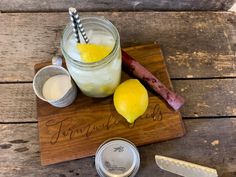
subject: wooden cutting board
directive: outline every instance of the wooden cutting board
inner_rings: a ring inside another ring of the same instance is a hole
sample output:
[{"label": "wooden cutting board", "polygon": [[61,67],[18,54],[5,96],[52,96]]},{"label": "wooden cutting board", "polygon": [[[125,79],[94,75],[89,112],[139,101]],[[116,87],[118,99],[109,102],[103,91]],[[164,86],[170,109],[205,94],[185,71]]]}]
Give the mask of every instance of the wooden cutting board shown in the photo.
[{"label": "wooden cutting board", "polygon": [[[147,110],[144,115],[137,119],[133,127],[130,127],[124,118],[118,114],[114,108],[112,96],[105,98],[91,98],[84,95],[79,91],[76,101],[71,105],[65,108],[57,108],[52,106],[47,103],[37,99],[37,108],[39,135],[41,155],[41,165],[47,165],[70,160],[77,159],[94,155],[97,149],[102,142],[110,138],[117,137],[122,137],[128,139],[138,146],[158,142],[183,136],[185,131],[180,113],[174,111],[157,95],[151,92],[149,88],[149,105]],[[123,49],[142,64],[166,85],[170,88],[172,87],[162,53],[159,45],[151,44],[127,48]],[[35,66],[35,71],[51,63],[42,63]],[[122,80],[124,80],[133,77],[124,72],[122,74]]]}]

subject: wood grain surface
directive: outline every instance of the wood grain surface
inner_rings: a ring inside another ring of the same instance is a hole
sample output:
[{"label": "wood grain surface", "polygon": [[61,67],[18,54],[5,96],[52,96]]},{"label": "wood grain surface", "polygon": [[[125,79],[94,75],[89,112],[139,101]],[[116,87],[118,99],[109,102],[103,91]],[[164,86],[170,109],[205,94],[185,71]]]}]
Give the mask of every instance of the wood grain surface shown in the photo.
[{"label": "wood grain surface", "polygon": [[148,0],[138,0],[140,1],[133,0],[125,1],[123,0],[118,3],[114,0],[95,0],[97,1],[89,0],[84,1],[82,0],[59,0],[55,1],[49,0],[43,0],[39,1],[35,0],[11,0],[10,4],[8,0],[0,0],[0,11],[4,12],[35,11],[66,11],[71,6],[77,7],[79,11],[143,11],[152,10],[152,11],[156,10],[171,11],[171,10],[176,11],[182,11],[189,10],[187,11],[196,10],[200,11],[207,10],[227,10],[231,7],[234,2],[234,0],[192,0],[177,0],[173,1],[163,0],[154,0],[156,1]]},{"label": "wood grain surface", "polygon": [[[183,136],[185,131],[180,113],[171,108],[161,99],[157,96],[149,92],[149,104],[147,110],[140,118],[136,120],[134,125],[131,127],[123,117],[117,113],[113,104],[113,97],[101,98],[100,99],[88,97],[79,92],[76,101],[71,105],[65,108],[56,108],[41,100],[37,99],[37,114],[40,140],[41,160],[42,165],[47,165],[65,161],[87,157],[95,154],[97,149],[101,143],[110,138],[117,137],[125,138],[131,141],[138,146],[167,140]],[[161,50],[159,46],[160,45],[153,44],[149,45],[145,45],[132,47],[124,49],[127,53],[138,61],[150,71],[160,78],[161,82],[165,84],[169,88],[173,88],[170,80]],[[123,81],[133,77],[123,71],[121,79]],[[39,70],[41,65],[36,65],[35,70]]]},{"label": "wood grain surface", "polygon": [[[181,112],[185,118],[202,118],[200,119],[184,119],[188,134],[182,138],[144,146],[139,148],[142,161],[138,176],[150,176],[154,174],[165,177],[178,177],[157,168],[153,156],[157,154],[173,157],[211,167],[217,168],[220,177],[236,177],[235,166],[236,162],[235,127],[235,79],[236,73],[235,69],[236,33],[236,14],[227,12],[206,12],[93,12],[81,13],[82,16],[90,14],[101,15],[111,20],[119,29],[123,47],[130,46],[158,41],[163,51],[175,90],[188,99]],[[68,19],[66,13],[53,13],[53,11],[65,11],[67,7],[72,2],[82,11],[86,11],[90,8],[93,9],[94,5],[92,1],[59,1],[11,0],[0,0],[0,54],[1,61],[0,66],[0,176],[51,177],[97,176],[94,166],[94,158],[86,158],[44,167],[40,165],[38,138],[38,132],[35,105],[35,98],[32,88],[33,67],[37,62],[49,61],[58,49],[61,33]],[[164,1],[141,1],[141,5],[132,3],[135,1],[120,1],[117,5],[126,11],[150,10],[148,3],[154,8],[167,6],[171,11],[174,2],[180,8],[186,7],[192,9],[197,7],[188,3],[192,0],[168,2]],[[232,5],[232,0],[220,1],[193,1],[200,4],[202,9],[227,9]],[[107,9],[112,10],[113,1],[106,1],[107,5],[98,0],[97,10]],[[29,11],[48,11],[51,13],[29,13]],[[155,2],[163,2],[154,6]],[[127,2],[131,4],[125,9]],[[86,5],[78,7],[81,3]],[[15,13],[24,11],[28,13]]]},{"label": "wood grain surface", "polygon": [[[236,159],[234,155],[236,152],[235,130],[236,132],[236,119],[224,118],[226,119],[209,119],[184,120],[188,132],[184,137],[164,142],[143,146],[138,148],[141,156],[141,167],[137,176],[140,177],[156,175],[162,177],[178,177],[178,176],[159,169],[154,162],[154,155],[159,154],[196,163],[218,169],[219,177],[235,177],[235,167]],[[94,158],[86,158],[62,163],[45,167],[40,165],[40,156],[38,140],[38,128],[36,123],[34,124],[13,124],[4,125],[0,124],[0,176],[10,176],[49,177],[73,177],[80,176],[84,177],[89,176],[97,176],[94,164]]]},{"label": "wood grain surface", "polygon": [[[90,15],[97,15],[104,16],[113,22],[120,32],[122,46],[125,47],[150,43],[157,41],[160,45],[163,51],[167,64],[171,78],[195,78],[232,77],[236,77],[235,64],[235,54],[236,34],[235,30],[236,22],[236,14],[227,12],[136,12],[138,13],[130,12],[92,12],[88,13],[81,13],[81,16]],[[2,13],[0,16],[0,46],[1,44],[0,53],[1,58],[0,71],[0,82],[28,82],[32,81],[33,73],[33,66],[37,63],[50,60],[58,49],[62,31],[69,19],[67,13]]]},{"label": "wood grain surface", "polygon": [[[181,94],[182,96],[186,98],[186,102],[181,111],[182,116],[186,118],[223,117],[227,116],[231,117],[236,116],[235,106],[236,100],[236,79],[206,79],[202,80],[198,79],[196,80],[172,80],[173,85],[176,92]],[[0,109],[0,122],[28,122],[37,121],[36,116],[36,97],[33,91],[32,84],[28,83],[24,84],[19,83],[15,84],[0,84],[0,100],[1,104]]]},{"label": "wood grain surface", "polygon": [[19,122],[36,121],[36,98],[33,89],[32,84],[30,83],[24,84],[26,83],[21,83],[17,84],[0,84],[0,100],[1,104],[0,109],[0,122]]}]

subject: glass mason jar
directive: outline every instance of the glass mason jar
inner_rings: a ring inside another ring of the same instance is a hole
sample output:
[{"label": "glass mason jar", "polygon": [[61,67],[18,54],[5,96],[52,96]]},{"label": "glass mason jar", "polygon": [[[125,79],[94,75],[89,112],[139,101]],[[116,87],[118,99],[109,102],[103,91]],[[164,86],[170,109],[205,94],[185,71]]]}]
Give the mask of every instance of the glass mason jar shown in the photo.
[{"label": "glass mason jar", "polygon": [[[80,18],[89,39],[89,43],[94,44],[107,45],[112,47],[111,52],[104,58],[96,62],[89,63],[81,62],[80,55],[76,48],[76,39],[74,36],[72,23],[68,24],[64,31],[61,43],[61,47],[63,55],[64,55],[67,67],[70,74],[80,89],[85,95],[93,97],[105,97],[110,95],[114,93],[116,87],[119,85],[121,76],[121,58],[120,39],[119,34],[115,26],[109,21],[102,17],[87,17],[83,18]],[[85,43],[80,35],[81,43]]]}]

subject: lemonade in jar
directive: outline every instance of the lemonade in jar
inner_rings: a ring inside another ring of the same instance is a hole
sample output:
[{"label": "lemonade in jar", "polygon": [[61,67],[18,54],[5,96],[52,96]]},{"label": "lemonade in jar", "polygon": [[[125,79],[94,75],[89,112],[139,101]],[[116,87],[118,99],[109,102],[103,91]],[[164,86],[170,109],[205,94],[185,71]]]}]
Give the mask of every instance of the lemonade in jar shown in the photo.
[{"label": "lemonade in jar", "polygon": [[73,33],[73,28],[72,24],[68,24],[64,31],[61,43],[61,47],[63,55],[64,55],[67,67],[70,74],[80,89],[85,95],[93,97],[105,97],[113,94],[117,86],[119,85],[121,76],[121,58],[120,39],[119,34],[117,30],[113,24],[109,21],[102,17],[86,17],[80,19],[83,25],[90,43],[86,44],[80,36],[80,43],[78,43]]}]

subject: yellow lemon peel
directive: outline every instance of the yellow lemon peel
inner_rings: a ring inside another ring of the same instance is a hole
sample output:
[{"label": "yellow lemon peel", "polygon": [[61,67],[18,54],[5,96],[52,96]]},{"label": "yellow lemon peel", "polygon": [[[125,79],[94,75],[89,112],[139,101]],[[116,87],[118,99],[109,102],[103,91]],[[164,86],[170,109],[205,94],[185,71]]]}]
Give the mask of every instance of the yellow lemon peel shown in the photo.
[{"label": "yellow lemon peel", "polygon": [[113,102],[114,100],[114,105],[118,113],[122,115],[128,122],[132,124],[139,117],[144,114],[148,106],[148,95],[147,91],[143,85],[136,79],[129,79],[118,86],[115,91]]},{"label": "yellow lemon peel", "polygon": [[107,45],[88,44],[86,44],[78,43],[76,47],[78,51],[79,51],[81,56],[81,60],[86,63],[90,63],[99,61],[106,57],[108,55],[109,55],[112,50],[112,47]]}]

